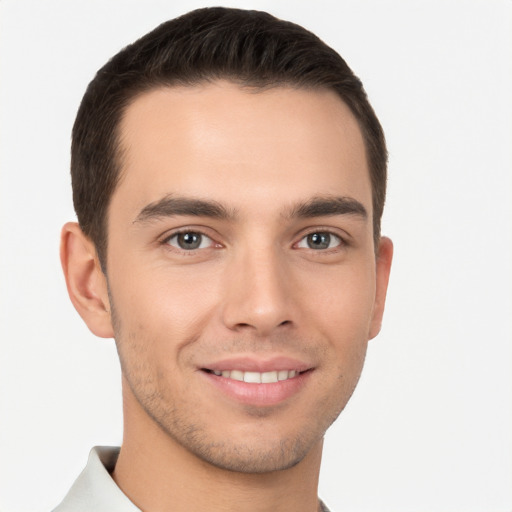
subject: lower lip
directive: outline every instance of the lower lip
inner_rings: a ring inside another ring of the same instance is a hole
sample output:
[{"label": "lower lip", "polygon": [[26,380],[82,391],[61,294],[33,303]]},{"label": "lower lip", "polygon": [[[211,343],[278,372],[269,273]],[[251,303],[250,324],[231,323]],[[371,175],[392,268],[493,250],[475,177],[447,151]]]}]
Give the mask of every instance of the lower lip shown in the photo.
[{"label": "lower lip", "polygon": [[292,378],[274,383],[248,383],[227,378],[203,371],[201,373],[219,390],[225,395],[232,399],[244,404],[262,407],[276,405],[288,399],[299,392],[308,379],[312,371],[308,370]]}]

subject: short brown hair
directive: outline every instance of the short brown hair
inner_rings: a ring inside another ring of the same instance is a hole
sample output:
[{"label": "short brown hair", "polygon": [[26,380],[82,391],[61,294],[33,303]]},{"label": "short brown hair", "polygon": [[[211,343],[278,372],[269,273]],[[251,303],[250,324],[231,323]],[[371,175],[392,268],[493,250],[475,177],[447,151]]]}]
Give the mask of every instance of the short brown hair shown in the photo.
[{"label": "short brown hair", "polygon": [[78,111],[73,129],[71,168],[74,206],[82,231],[94,242],[102,267],[106,270],[107,230],[107,216],[109,203],[120,176],[119,133],[120,120],[127,106],[141,93],[162,86],[189,85],[217,79],[226,79],[241,85],[262,88],[285,85],[301,88],[320,88],[334,90],[351,110],[359,124],[365,143],[372,188],[374,237],[376,245],[380,237],[380,223],[385,199],[387,166],[387,153],[384,134],[361,83],[340,55],[303,27],[276,18],[265,12],[216,7],[199,9],[164,23],[118,53],[101,68],[88,86]]}]

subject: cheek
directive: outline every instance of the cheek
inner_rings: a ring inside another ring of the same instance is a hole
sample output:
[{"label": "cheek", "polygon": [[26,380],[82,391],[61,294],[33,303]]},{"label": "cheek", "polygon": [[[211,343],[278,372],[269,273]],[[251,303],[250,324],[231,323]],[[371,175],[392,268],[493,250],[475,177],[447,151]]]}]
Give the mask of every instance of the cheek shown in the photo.
[{"label": "cheek", "polygon": [[319,325],[330,333],[330,337],[336,339],[342,339],[349,343],[359,340],[367,341],[375,300],[375,275],[373,266],[370,264],[359,269],[350,268],[342,269],[327,276],[321,282],[317,282],[317,292],[310,295],[309,303],[310,317],[318,320]]},{"label": "cheek", "polygon": [[137,343],[137,338],[145,339],[150,344],[152,353],[157,357],[164,357],[169,350],[191,342],[200,334],[211,315],[214,308],[215,299],[218,295],[213,288],[213,283],[186,272],[168,272],[164,271],[131,273],[119,269],[116,275],[121,278],[116,280],[114,275],[110,283],[111,298],[118,318],[122,318],[122,336],[132,338],[132,343]]},{"label": "cheek", "polygon": [[375,298],[375,286],[373,268],[369,266],[359,272],[344,272],[340,271],[336,278],[324,283],[324,292],[318,295],[311,301],[309,318],[316,328],[328,342],[331,355],[327,363],[335,374],[341,377],[345,394],[349,396],[356,384],[362,370],[365,358]]}]

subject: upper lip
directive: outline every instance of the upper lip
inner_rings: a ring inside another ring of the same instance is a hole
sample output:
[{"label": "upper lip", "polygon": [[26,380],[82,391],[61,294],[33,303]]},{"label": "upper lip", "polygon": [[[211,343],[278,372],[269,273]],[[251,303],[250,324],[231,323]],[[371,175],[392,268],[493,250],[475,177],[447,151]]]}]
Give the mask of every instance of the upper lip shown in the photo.
[{"label": "upper lip", "polygon": [[251,356],[238,356],[223,359],[200,366],[200,368],[214,371],[237,370],[251,372],[258,372],[263,373],[272,371],[287,370],[294,370],[301,372],[311,369],[312,365],[295,358],[286,356],[276,356],[269,358],[262,358]]}]

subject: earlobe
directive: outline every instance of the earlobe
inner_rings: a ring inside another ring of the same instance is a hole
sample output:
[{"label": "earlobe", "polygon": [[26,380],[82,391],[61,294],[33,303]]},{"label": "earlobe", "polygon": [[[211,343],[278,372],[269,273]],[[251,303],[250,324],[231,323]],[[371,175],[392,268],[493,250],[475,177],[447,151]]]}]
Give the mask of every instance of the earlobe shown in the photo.
[{"label": "earlobe", "polygon": [[94,245],[90,239],[84,235],[78,224],[70,222],[63,226],[61,236],[60,257],[69,296],[75,308],[91,331],[98,336],[107,338],[114,336],[111,319],[110,307],[106,277],[102,272]]},{"label": "earlobe", "polygon": [[393,255],[393,243],[388,237],[382,237],[380,241],[378,254],[376,262],[376,294],[372,320],[369,335],[369,339],[374,338],[380,332],[385,305],[387,290]]}]

